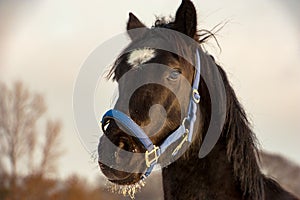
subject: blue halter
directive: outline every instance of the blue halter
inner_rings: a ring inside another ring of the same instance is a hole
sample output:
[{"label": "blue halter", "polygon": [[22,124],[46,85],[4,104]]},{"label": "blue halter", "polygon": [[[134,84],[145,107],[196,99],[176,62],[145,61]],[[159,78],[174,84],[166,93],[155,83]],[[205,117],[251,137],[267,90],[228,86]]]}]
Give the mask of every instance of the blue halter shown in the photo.
[{"label": "blue halter", "polygon": [[154,167],[158,162],[159,157],[164,153],[169,146],[181,138],[182,140],[172,153],[172,156],[176,156],[176,155],[182,147],[185,142],[191,143],[193,134],[194,126],[195,120],[196,122],[197,105],[200,101],[200,96],[198,90],[199,85],[200,81],[201,71],[201,63],[199,50],[197,48],[196,55],[196,66],[195,75],[192,88],[192,93],[190,99],[187,116],[183,120],[181,125],[170,135],[166,138],[164,142],[159,146],[154,145],[150,139],[140,127],[127,115],[120,111],[114,109],[107,111],[104,115],[102,119],[102,129],[109,123],[109,119],[113,119],[119,123],[130,133],[137,138],[146,149],[145,158],[147,169],[143,176],[140,178],[144,179],[149,176],[152,171]]}]

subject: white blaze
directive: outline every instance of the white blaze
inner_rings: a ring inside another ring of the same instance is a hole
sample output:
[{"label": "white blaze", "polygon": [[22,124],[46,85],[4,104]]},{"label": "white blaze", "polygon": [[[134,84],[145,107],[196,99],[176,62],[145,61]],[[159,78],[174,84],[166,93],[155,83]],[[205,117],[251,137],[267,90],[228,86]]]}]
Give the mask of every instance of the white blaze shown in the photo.
[{"label": "white blaze", "polygon": [[155,57],[155,50],[150,48],[145,48],[143,49],[139,49],[132,51],[128,57],[128,64],[130,64],[133,68],[137,68],[140,65],[150,60]]}]

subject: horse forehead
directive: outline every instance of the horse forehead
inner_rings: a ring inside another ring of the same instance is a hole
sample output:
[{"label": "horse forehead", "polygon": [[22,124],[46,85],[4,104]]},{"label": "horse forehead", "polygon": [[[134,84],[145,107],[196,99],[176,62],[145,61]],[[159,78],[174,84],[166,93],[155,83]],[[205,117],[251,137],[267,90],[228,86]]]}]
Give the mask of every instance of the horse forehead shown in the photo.
[{"label": "horse forehead", "polygon": [[129,53],[131,54],[128,55],[127,62],[128,64],[132,66],[132,68],[138,68],[140,65],[145,63],[149,61],[154,58],[157,54],[156,50],[152,48],[139,48],[141,49],[136,49]]}]

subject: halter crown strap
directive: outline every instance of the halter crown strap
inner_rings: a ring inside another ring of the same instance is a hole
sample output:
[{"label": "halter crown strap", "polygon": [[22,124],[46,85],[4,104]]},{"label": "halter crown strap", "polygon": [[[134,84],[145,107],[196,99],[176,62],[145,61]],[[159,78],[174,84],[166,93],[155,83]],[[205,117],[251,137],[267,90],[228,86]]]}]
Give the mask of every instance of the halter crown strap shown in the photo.
[{"label": "halter crown strap", "polygon": [[198,90],[200,82],[201,72],[201,60],[200,56],[199,49],[197,49],[196,54],[196,66],[195,73],[189,105],[187,115],[184,119],[182,123],[173,133],[169,135],[159,147],[154,145],[150,139],[146,134],[129,116],[122,112],[114,109],[107,111],[104,115],[102,119],[102,130],[108,124],[110,119],[115,120],[125,132],[131,135],[136,137],[146,149],[145,158],[147,169],[142,178],[148,177],[157,163],[160,156],[162,154],[175,142],[182,138],[182,140],[172,153],[172,156],[176,156],[179,151],[185,142],[191,143],[193,134],[194,126],[196,119],[198,105],[197,105],[200,101],[200,96]]}]

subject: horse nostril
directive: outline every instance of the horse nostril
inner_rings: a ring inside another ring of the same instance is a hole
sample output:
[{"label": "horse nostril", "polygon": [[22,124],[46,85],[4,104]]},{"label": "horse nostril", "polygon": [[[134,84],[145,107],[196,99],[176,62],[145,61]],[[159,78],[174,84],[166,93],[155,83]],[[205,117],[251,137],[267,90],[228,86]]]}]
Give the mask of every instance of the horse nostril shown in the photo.
[{"label": "horse nostril", "polygon": [[120,140],[118,147],[122,149],[124,149],[125,145],[125,143],[121,141]]},{"label": "horse nostril", "polygon": [[132,147],[131,148],[131,144],[129,140],[130,139],[125,138],[121,138],[119,141],[118,146],[119,148],[126,151],[130,151]]}]

